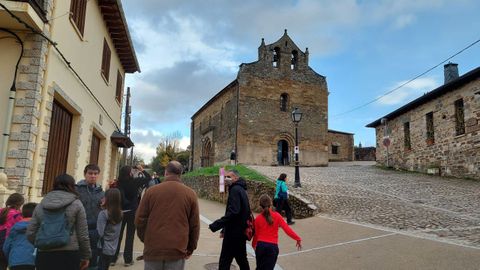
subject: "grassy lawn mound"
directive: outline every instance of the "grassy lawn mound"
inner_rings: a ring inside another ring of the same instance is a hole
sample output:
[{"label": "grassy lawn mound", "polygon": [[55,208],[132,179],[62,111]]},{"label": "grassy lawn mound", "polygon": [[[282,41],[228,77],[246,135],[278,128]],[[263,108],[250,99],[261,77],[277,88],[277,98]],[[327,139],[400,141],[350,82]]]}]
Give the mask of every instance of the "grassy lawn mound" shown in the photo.
[{"label": "grassy lawn mound", "polygon": [[219,176],[219,171],[221,167],[224,167],[226,171],[234,169],[238,171],[243,178],[250,181],[255,181],[264,183],[271,186],[275,186],[272,180],[254,170],[251,169],[243,165],[238,165],[234,166],[230,165],[225,166],[221,166],[205,167],[199,168],[193,171],[184,174],[184,177],[188,178],[192,177],[207,176]]}]

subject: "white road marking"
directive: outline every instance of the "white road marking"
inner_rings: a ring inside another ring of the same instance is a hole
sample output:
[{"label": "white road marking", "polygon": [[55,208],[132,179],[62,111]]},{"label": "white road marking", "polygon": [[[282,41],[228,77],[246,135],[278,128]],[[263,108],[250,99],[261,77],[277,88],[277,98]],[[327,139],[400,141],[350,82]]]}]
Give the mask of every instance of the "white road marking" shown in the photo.
[{"label": "white road marking", "polygon": [[[471,245],[454,242],[451,240],[444,239],[440,239],[436,236],[425,235],[426,233],[422,231],[402,231],[377,225],[367,224],[351,221],[347,221],[323,215],[316,215],[316,217],[335,221],[348,224],[360,226],[381,231],[395,233],[401,235],[437,242],[473,249],[480,250],[480,247],[471,246]],[[445,229],[448,230],[448,228]]]},{"label": "white road marking", "polygon": [[394,235],[396,235],[396,233],[389,233],[391,234],[386,234],[378,236],[371,237],[365,238],[349,241],[323,246],[298,251],[294,252],[287,253],[279,255],[279,257],[281,257],[295,255],[310,252],[317,250],[325,249],[340,246],[356,243],[371,240],[382,238]]},{"label": "white road marking", "polygon": [[[247,253],[248,253],[254,257],[255,257],[255,252],[251,244],[247,243],[246,244]],[[200,220],[206,224],[208,225],[212,223],[213,221],[210,220],[206,217],[200,214]],[[274,270],[284,270],[277,264],[276,264]]]}]

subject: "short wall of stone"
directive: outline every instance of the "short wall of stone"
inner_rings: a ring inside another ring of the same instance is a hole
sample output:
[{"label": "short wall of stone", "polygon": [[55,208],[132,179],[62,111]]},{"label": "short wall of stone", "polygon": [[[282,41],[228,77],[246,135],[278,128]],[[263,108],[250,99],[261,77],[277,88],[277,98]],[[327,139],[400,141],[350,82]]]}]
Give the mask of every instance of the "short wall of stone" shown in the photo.
[{"label": "short wall of stone", "polygon": [[[196,192],[198,197],[223,203],[226,203],[228,196],[228,187],[225,193],[219,193],[219,176],[198,176],[196,177],[183,177],[182,179],[185,184],[190,187]],[[261,182],[251,181],[247,181],[247,191],[251,208],[255,212],[260,212],[259,199],[262,194],[267,194],[273,198],[275,191],[275,187]],[[293,216],[298,219],[311,217],[318,213],[318,208],[311,202],[301,197],[294,194],[290,194],[289,199],[293,212]]]}]

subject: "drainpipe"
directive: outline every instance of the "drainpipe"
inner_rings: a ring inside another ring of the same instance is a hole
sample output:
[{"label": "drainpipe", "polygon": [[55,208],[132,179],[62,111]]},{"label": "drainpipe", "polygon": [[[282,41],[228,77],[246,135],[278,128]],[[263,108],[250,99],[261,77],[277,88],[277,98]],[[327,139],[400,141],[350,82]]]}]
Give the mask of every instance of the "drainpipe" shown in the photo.
[{"label": "drainpipe", "polygon": [[[16,80],[18,68],[20,61],[23,56],[24,49],[23,42],[18,35],[8,29],[0,28],[0,30],[9,34],[13,36],[19,43],[21,47],[21,52],[16,64],[15,69],[14,76],[10,90],[9,100],[7,109],[5,126],[4,127],[4,132],[2,135],[2,141],[0,145],[0,180],[6,177],[5,171],[7,151],[8,151],[8,145],[10,133],[11,126],[16,94]],[[4,183],[3,180],[0,184],[0,185]]]}]

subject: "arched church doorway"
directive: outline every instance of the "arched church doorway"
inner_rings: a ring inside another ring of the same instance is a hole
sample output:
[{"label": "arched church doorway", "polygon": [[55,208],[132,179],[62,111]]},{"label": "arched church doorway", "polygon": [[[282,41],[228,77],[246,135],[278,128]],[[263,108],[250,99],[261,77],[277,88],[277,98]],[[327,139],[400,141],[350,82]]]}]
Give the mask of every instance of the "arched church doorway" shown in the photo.
[{"label": "arched church doorway", "polygon": [[277,153],[278,153],[277,157],[278,161],[278,165],[283,166],[289,165],[290,164],[289,153],[289,146],[287,141],[285,140],[279,140],[277,144]]},{"label": "arched church doorway", "polygon": [[213,166],[214,160],[211,141],[208,138],[204,141],[203,146],[201,160],[201,167],[208,167]]}]

